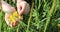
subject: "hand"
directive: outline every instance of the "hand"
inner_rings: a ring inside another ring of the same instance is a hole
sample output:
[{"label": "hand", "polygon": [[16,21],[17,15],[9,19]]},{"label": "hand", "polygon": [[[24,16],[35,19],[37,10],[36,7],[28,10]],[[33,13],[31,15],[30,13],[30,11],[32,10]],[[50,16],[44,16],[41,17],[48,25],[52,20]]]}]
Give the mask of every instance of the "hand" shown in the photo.
[{"label": "hand", "polygon": [[[16,18],[13,22],[9,21],[9,19],[8,19],[10,15],[16,11],[16,9],[7,3],[3,1],[2,2],[2,8],[4,13],[5,11],[5,20],[7,24],[8,25],[12,27],[16,26],[18,22],[18,20]],[[20,18],[21,21],[23,18]]]},{"label": "hand", "polygon": [[[29,4],[25,1],[21,0],[17,0],[17,8],[19,15],[26,14],[29,12],[30,8]],[[19,1],[20,1],[20,2],[19,3]]]},{"label": "hand", "polygon": [[12,27],[16,26],[18,22],[16,19],[14,22],[9,21],[8,18],[10,15],[11,14],[5,14],[5,20],[7,24],[8,25]]},{"label": "hand", "polygon": [[2,1],[2,8],[3,12],[8,13],[8,14],[13,12],[17,10],[16,9],[4,1]]},{"label": "hand", "polygon": [[[9,14],[5,13],[5,20],[8,25],[12,27],[16,26],[19,20],[23,20],[24,19],[20,16],[19,15],[17,12],[17,11],[11,14]],[[17,17],[17,18],[16,19],[16,17]]]}]

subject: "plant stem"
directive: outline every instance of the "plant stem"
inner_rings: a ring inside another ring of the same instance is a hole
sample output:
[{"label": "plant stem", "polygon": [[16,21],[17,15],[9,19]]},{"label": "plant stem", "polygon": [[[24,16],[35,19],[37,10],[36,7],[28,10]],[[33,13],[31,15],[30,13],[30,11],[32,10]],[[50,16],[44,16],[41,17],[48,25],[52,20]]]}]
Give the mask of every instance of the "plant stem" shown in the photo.
[{"label": "plant stem", "polygon": [[47,27],[50,21],[50,19],[54,10],[54,9],[56,5],[57,0],[53,0],[53,3],[51,8],[49,12],[48,10],[47,16],[46,19],[47,17],[46,23],[44,28],[44,32],[46,32]]},{"label": "plant stem", "polygon": [[28,20],[28,22],[27,31],[25,32],[28,32],[29,31],[28,28],[29,30],[30,21],[32,17],[32,11],[34,6],[34,2],[33,1],[31,9],[30,16]]}]

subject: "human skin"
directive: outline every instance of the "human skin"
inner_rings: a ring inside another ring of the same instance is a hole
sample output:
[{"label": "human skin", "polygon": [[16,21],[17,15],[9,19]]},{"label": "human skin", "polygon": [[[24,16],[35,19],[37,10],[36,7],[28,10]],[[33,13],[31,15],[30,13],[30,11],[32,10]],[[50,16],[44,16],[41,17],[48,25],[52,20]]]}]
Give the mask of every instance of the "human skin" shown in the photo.
[{"label": "human skin", "polygon": [[8,25],[12,27],[17,25],[17,21],[14,21],[14,23],[10,24],[9,23],[8,17],[11,16],[9,15],[16,11],[16,9],[4,1],[0,1],[2,2],[2,9],[4,13],[5,11],[5,20],[7,24]]},{"label": "human skin", "polygon": [[23,0],[12,0],[14,3],[16,1],[17,3],[16,2],[17,6],[17,10],[20,16],[21,15],[26,14],[30,11],[30,7],[28,3],[27,2]]},{"label": "human skin", "polygon": [[[27,14],[29,12],[30,8],[29,4],[25,1],[23,0],[17,0],[17,9],[18,13],[20,16],[24,14]],[[4,13],[5,11],[5,20],[7,24],[8,26],[9,24],[9,23],[8,19],[9,15],[16,11],[16,9],[4,1],[0,1],[2,2],[2,9]],[[16,20],[13,24],[10,24],[11,27],[16,26],[17,22]],[[20,20],[24,19],[22,18],[22,16]]]},{"label": "human skin", "polygon": [[2,8],[3,12],[8,13],[6,14],[14,13],[12,12],[16,11],[16,9],[4,1],[0,1],[2,2]]},{"label": "human skin", "polygon": [[30,7],[28,3],[26,1],[22,0],[17,0],[17,10],[20,16],[21,15],[26,14],[30,11]]}]

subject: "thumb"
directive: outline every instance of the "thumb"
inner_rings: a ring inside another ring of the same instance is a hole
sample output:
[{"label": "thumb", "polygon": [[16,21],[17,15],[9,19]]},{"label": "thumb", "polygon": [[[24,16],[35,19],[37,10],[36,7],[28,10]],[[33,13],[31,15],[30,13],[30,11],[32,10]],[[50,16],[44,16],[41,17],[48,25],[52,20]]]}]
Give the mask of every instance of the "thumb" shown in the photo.
[{"label": "thumb", "polygon": [[5,20],[7,24],[8,26],[9,24],[8,18],[9,14],[5,14]]}]

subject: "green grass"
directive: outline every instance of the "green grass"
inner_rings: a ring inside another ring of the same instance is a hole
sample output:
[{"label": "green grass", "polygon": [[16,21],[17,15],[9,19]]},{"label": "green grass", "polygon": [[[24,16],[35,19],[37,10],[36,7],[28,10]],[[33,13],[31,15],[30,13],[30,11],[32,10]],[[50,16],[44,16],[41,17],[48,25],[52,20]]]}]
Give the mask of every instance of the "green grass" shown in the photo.
[{"label": "green grass", "polygon": [[[4,13],[0,8],[1,13],[0,11],[0,32],[60,32],[60,27],[59,27],[56,25],[60,23],[60,0],[31,0],[31,3],[30,0],[29,1],[27,0],[29,3],[31,8],[30,13],[26,15],[22,15],[24,19],[23,21],[19,21],[18,25],[12,28],[6,24],[5,20],[4,19]],[[5,0],[5,1],[16,8],[16,3],[13,3],[13,2],[9,0]]]}]

